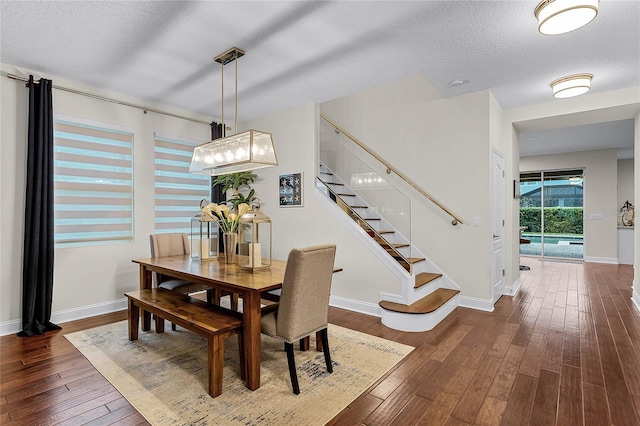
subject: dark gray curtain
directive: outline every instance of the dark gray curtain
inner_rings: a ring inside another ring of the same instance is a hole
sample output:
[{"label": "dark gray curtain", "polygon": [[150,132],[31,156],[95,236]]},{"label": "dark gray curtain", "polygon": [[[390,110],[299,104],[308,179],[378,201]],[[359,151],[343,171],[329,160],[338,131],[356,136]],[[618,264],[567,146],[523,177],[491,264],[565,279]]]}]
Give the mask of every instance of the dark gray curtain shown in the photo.
[{"label": "dark gray curtain", "polygon": [[17,335],[28,336],[43,334],[47,331],[60,329],[60,327],[50,322],[53,291],[54,244],[53,146],[54,142],[53,134],[52,80],[41,79],[38,85],[31,75],[28,82],[29,92],[29,110],[26,190],[22,296],[22,331]]},{"label": "dark gray curtain", "polygon": [[[223,193],[221,185],[213,185],[213,181],[215,180],[216,176],[212,176],[212,199],[211,201],[217,204],[224,203],[226,200],[226,194]],[[223,125],[215,122],[210,123],[211,129],[211,139],[214,140],[220,138],[224,136],[224,132]],[[221,253],[224,249],[223,242],[221,235],[222,230],[219,230],[220,234],[219,241],[219,250]]]}]

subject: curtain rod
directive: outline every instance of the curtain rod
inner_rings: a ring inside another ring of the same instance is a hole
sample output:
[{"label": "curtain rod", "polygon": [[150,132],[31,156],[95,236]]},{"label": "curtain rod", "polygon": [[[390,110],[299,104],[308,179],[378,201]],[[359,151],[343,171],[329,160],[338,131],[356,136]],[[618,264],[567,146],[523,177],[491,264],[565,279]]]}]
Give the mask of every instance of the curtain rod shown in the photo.
[{"label": "curtain rod", "polygon": [[[143,110],[145,114],[151,112],[198,123],[208,125],[211,123],[195,119],[150,108],[122,101],[89,93],[55,85],[51,88],[59,90],[108,102]],[[28,83],[28,79],[13,74],[7,73],[8,78]],[[38,81],[33,81],[37,84],[38,84]]]}]

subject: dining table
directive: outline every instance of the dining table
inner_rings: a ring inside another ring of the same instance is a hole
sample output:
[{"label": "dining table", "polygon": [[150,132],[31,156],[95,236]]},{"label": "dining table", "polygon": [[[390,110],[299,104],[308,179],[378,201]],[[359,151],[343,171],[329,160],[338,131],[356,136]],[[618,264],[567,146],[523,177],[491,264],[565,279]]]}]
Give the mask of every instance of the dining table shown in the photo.
[{"label": "dining table", "polygon": [[[140,289],[150,289],[153,285],[153,272],[158,273],[172,277],[206,285],[212,288],[238,294],[242,301],[243,338],[246,367],[246,387],[252,390],[260,388],[261,329],[261,294],[281,288],[285,271],[286,261],[272,259],[270,269],[253,272],[241,269],[237,263],[226,263],[223,257],[201,261],[195,260],[188,255],[149,258],[134,259],[133,262],[139,264],[140,272]],[[143,312],[142,331],[149,331],[151,327],[151,312]]]}]

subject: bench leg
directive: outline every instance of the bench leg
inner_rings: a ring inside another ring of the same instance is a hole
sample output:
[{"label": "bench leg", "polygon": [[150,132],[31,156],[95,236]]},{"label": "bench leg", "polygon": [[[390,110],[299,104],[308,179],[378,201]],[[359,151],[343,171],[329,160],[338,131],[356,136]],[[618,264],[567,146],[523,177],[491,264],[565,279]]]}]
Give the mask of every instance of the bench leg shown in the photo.
[{"label": "bench leg", "polygon": [[219,396],[222,392],[223,367],[224,365],[224,341],[226,336],[222,333],[217,333],[208,337],[208,364],[209,376],[208,381],[209,395],[213,398]]},{"label": "bench leg", "polygon": [[129,340],[133,341],[138,339],[139,325],[139,319],[140,315],[139,308],[132,299],[128,299],[128,324]]}]

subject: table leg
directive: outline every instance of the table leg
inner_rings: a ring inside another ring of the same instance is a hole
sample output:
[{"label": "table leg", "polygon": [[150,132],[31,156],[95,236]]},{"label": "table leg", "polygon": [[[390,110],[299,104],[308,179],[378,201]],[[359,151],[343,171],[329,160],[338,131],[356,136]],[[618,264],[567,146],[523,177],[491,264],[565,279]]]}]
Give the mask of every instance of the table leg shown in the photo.
[{"label": "table leg", "polygon": [[[140,264],[140,290],[148,289],[152,289],[152,271],[148,270],[145,265]],[[142,309],[141,308],[143,318],[142,325],[142,331],[149,331],[151,328],[151,313]]]},{"label": "table leg", "polygon": [[245,353],[246,371],[246,380],[247,388],[254,391],[260,387],[260,369],[261,347],[261,330],[260,321],[261,317],[260,294],[256,292],[246,292],[243,296],[244,349]]}]

